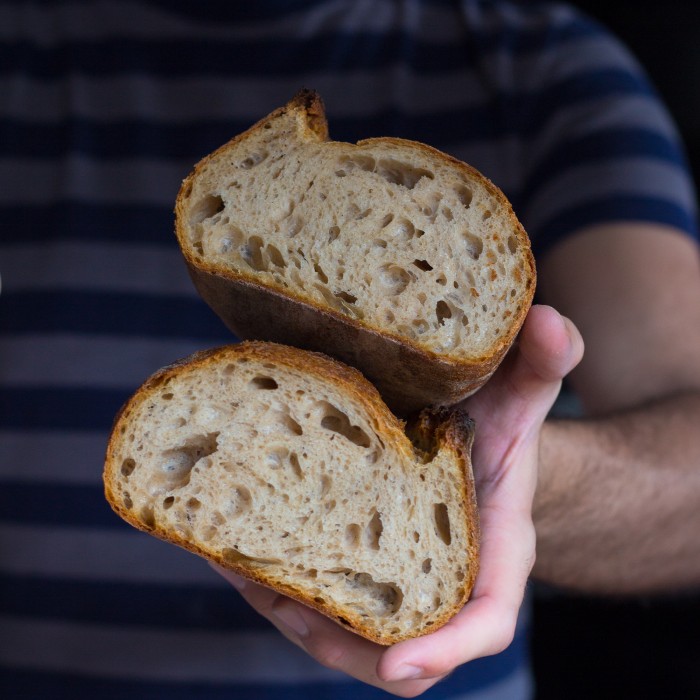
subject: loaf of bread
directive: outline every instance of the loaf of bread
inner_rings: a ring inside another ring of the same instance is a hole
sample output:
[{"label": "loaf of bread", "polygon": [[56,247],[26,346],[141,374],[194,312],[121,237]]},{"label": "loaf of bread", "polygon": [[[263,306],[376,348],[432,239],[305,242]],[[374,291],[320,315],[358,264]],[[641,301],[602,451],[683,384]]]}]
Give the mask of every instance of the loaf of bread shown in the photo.
[{"label": "loaf of bread", "polygon": [[472,393],[489,378],[513,341],[531,303],[535,286],[535,269],[528,238],[503,193],[475,169],[424,144],[395,138],[374,138],[354,144],[329,141],[323,105],[316,92],[302,91],[291,101],[201,161],[183,183],[176,202],[176,233],[191,275],[201,296],[239,337],[268,340],[328,353],[361,370],[377,387],[393,411],[402,415],[429,405],[450,405]]},{"label": "loaf of bread", "polygon": [[472,423],[462,412],[446,409],[424,410],[411,429],[411,438],[361,373],[323,355],[270,343],[248,342],[199,353],[152,376],[132,397],[117,417],[107,450],[104,479],[106,497],[116,512],[135,527],[178,545],[315,608],[351,630],[383,645],[436,630],[463,606],[472,588],[478,567],[478,523],[470,462]]}]

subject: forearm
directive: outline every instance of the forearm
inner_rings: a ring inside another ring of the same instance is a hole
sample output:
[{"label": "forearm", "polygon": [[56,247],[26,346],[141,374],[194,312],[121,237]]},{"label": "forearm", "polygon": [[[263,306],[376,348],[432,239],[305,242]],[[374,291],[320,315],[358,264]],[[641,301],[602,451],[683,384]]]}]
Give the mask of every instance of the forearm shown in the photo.
[{"label": "forearm", "polygon": [[615,415],[587,420],[550,421],[545,424],[541,438],[539,479],[534,508],[534,518],[537,534],[537,560],[533,575],[547,582],[590,592],[613,593],[638,593],[677,589],[700,584],[700,456],[700,393],[689,393],[657,401],[644,407]]}]

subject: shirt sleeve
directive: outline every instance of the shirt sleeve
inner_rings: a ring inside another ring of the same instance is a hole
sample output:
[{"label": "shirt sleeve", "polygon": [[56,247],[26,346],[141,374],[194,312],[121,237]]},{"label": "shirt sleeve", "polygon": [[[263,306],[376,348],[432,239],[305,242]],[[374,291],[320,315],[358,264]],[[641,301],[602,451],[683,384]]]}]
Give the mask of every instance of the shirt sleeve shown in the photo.
[{"label": "shirt sleeve", "polygon": [[528,63],[528,75],[522,75],[530,98],[524,102],[523,114],[531,126],[531,136],[523,147],[523,163],[520,214],[532,238],[536,252],[541,253],[573,232],[595,224],[625,221],[651,222],[671,226],[698,240],[695,191],[681,139],[672,118],[642,68],[626,48],[599,25],[577,13],[572,13],[570,22],[544,38],[536,64]]}]

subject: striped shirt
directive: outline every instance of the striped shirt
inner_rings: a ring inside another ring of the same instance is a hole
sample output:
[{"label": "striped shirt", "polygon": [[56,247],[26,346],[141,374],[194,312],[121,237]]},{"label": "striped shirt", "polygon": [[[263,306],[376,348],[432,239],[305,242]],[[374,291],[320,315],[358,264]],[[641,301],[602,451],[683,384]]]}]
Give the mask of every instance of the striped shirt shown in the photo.
[{"label": "striped shirt", "polygon": [[[118,407],[150,372],[192,351],[232,341],[230,334],[194,293],[174,240],[172,209],[178,186],[194,162],[290,98],[302,85],[317,89],[325,99],[333,139],[351,141],[371,136],[397,136],[425,141],[476,166],[504,190],[531,236],[537,255],[583,226],[608,221],[637,220],[665,223],[696,236],[694,195],[675,128],[634,59],[596,24],[564,6],[479,0],[262,0],[256,2],[161,0],[94,1],[8,0],[0,5],[0,344],[0,696],[4,698],[335,699],[390,697],[321,667],[283,639],[198,558],[130,529],[111,512],[101,493],[101,466],[108,432]],[[516,700],[530,696],[525,609],[513,643],[504,653],[465,665],[424,696],[431,699]]]}]

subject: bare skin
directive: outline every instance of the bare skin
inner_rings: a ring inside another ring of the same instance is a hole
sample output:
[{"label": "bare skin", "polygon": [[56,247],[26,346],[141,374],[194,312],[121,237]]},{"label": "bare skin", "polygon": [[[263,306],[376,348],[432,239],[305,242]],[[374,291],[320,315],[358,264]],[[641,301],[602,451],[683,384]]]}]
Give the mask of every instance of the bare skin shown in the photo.
[{"label": "bare skin", "polygon": [[[478,426],[473,456],[482,524],[482,565],[472,599],[450,623],[433,634],[384,649],[353,635],[313,611],[275,593],[222,572],[257,610],[321,663],[406,698],[419,695],[459,665],[505,649],[512,640],[523,591],[535,561],[535,530],[537,534],[537,562],[533,574],[547,581],[593,591],[621,593],[675,588],[700,582],[700,542],[696,536],[700,517],[700,280],[697,247],[682,234],[657,226],[630,223],[593,227],[561,243],[539,263],[541,296],[575,323],[546,306],[533,306],[514,350],[488,384],[465,404]],[[583,342],[578,327],[586,341],[586,356],[570,377],[589,417],[571,421],[545,421],[563,379],[582,360]]]},{"label": "bare skin", "polygon": [[533,512],[538,533],[536,576],[553,583],[601,593],[643,593],[688,587],[700,583],[700,542],[695,534],[700,526],[700,270],[697,247],[687,237],[669,229],[628,224],[593,228],[561,244],[541,264],[541,295],[574,320],[586,340],[586,356],[570,378],[589,419],[547,423],[543,429],[539,484]]}]

